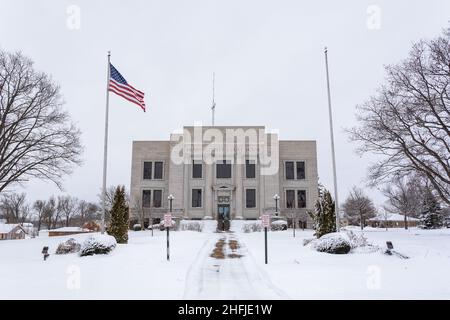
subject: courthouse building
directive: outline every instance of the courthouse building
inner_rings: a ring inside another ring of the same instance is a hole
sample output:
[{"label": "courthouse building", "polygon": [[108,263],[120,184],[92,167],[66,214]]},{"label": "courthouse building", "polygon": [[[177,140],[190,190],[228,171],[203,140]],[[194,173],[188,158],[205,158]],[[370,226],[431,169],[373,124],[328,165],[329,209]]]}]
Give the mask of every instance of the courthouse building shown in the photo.
[{"label": "courthouse building", "polygon": [[[171,134],[168,141],[133,141],[130,195],[130,218],[138,221],[161,218],[169,209],[168,195],[173,195],[173,215],[187,219],[217,219],[222,216],[231,219],[258,219],[262,213],[275,214],[277,207],[279,216],[290,218],[295,217],[300,226],[311,227],[311,221],[306,212],[313,209],[318,196],[317,154],[315,141],[291,140],[278,140],[277,133],[269,132],[262,126],[243,127],[227,126],[202,127],[191,126],[183,128],[183,132]],[[214,147],[223,147],[222,151]],[[279,200],[273,198],[278,194]]]}]

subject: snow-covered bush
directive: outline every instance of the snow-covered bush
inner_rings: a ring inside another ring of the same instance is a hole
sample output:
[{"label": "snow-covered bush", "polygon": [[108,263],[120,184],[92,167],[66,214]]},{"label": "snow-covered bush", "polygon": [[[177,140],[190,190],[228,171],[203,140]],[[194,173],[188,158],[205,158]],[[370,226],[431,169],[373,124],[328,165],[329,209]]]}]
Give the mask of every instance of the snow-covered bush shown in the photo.
[{"label": "snow-covered bush", "polygon": [[143,229],[142,228],[141,224],[134,224],[133,227],[134,232],[135,231],[139,231]]},{"label": "snow-covered bush", "polygon": [[359,234],[359,235],[350,230],[346,231],[345,232],[350,242],[352,250],[353,249],[360,247],[365,247],[370,245],[368,242],[367,238],[362,234]]},{"label": "snow-covered bush", "polygon": [[55,253],[58,254],[66,254],[79,252],[81,248],[81,245],[73,238],[71,238],[66,241],[59,244]]},{"label": "snow-covered bush", "polygon": [[335,254],[345,254],[349,253],[352,247],[349,239],[347,235],[343,233],[328,233],[313,242],[314,249],[320,252],[323,252]]},{"label": "snow-covered bush", "polygon": [[213,219],[212,216],[205,216],[204,215],[203,220],[212,220]]},{"label": "snow-covered bush", "polygon": [[245,233],[256,232],[260,232],[262,229],[262,225],[260,221],[256,221],[252,222],[245,222],[242,226],[242,231]]},{"label": "snow-covered bush", "polygon": [[93,235],[88,238],[82,243],[80,252],[80,256],[87,256],[97,254],[107,254],[111,251],[116,247],[117,243],[114,237],[109,235]]},{"label": "snow-covered bush", "polygon": [[200,221],[185,220],[181,220],[180,223],[180,230],[183,231],[193,231],[202,232],[204,224]]},{"label": "snow-covered bush", "polygon": [[274,231],[278,231],[287,230],[287,221],[283,220],[278,220],[271,222],[271,230]]}]

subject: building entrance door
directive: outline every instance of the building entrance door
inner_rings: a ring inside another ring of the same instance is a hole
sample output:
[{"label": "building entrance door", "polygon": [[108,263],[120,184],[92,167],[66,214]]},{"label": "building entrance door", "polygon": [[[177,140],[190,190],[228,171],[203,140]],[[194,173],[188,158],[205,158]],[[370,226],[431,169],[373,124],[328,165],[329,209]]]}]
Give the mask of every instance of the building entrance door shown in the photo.
[{"label": "building entrance door", "polygon": [[230,205],[228,204],[219,204],[218,207],[218,230],[223,231],[228,231],[230,227]]}]

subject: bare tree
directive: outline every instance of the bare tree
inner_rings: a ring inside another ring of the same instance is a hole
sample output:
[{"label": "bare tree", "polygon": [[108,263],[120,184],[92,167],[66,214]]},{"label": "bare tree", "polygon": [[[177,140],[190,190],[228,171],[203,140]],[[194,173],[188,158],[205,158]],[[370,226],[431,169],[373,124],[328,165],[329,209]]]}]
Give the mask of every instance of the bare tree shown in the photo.
[{"label": "bare tree", "polygon": [[0,211],[2,211],[3,215],[8,223],[24,223],[29,216],[30,210],[29,206],[26,201],[26,194],[24,193],[19,194],[13,193],[4,194],[0,202]]},{"label": "bare tree", "polygon": [[44,201],[44,220],[47,226],[47,229],[55,229],[59,222],[59,212],[58,212],[55,198],[52,195],[48,201]]},{"label": "bare tree", "polygon": [[381,156],[379,161],[373,164],[369,169],[369,182],[374,185],[384,182],[388,182],[397,177],[406,177],[414,173],[418,173],[426,177],[444,202],[450,205],[450,27],[440,36],[431,40],[422,40],[413,45],[408,57],[399,64],[386,67],[387,76],[385,84],[379,89],[377,94],[361,105],[357,106],[357,119],[360,125],[349,130],[351,139],[361,144],[357,150],[361,153],[373,153]]},{"label": "bare tree", "polygon": [[73,216],[77,215],[78,203],[78,199],[75,198],[70,196],[59,196],[58,199],[57,212],[58,210],[63,218],[64,218],[65,222],[65,226],[68,227]]},{"label": "bare tree", "polygon": [[366,223],[366,220],[375,216],[376,210],[372,200],[365,194],[364,194],[363,190],[354,186],[350,192],[349,195],[343,205],[343,209],[351,225],[355,225],[359,222],[362,231]]},{"label": "bare tree", "polygon": [[34,212],[37,219],[37,231],[39,232],[44,219],[45,214],[45,210],[46,202],[42,200],[36,200],[33,205]]},{"label": "bare tree", "polygon": [[19,53],[7,53],[0,50],[0,192],[13,183],[23,182],[33,177],[52,181],[60,188],[62,175],[71,173],[73,165],[81,164],[80,156],[82,149],[80,142],[80,132],[70,121],[68,113],[61,108],[63,104],[59,88],[48,75],[34,70],[32,61]]},{"label": "bare tree", "polygon": [[389,212],[395,212],[404,215],[405,229],[408,229],[407,218],[408,216],[419,217],[421,210],[423,184],[423,180],[418,176],[406,177],[401,177],[400,175],[396,175],[392,183],[388,185],[382,191],[387,198],[387,204],[384,209]]},{"label": "bare tree", "polygon": [[80,200],[78,203],[78,215],[79,221],[81,226],[85,223],[96,218],[96,216],[99,210],[99,206],[96,203],[88,202],[84,200]]}]

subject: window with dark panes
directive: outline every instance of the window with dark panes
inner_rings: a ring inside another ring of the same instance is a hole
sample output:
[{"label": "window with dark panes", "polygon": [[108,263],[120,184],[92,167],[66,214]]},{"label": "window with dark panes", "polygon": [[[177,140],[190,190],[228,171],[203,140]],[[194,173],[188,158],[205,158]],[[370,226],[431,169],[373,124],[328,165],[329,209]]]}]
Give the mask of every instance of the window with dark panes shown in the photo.
[{"label": "window with dark panes", "polygon": [[221,160],[223,161],[218,161],[216,164],[216,177],[219,178],[231,178],[231,165],[230,161]]},{"label": "window with dark panes", "polygon": [[146,208],[150,207],[151,199],[151,190],[143,190],[142,193],[142,207],[144,207]]},{"label": "window with dark panes", "polygon": [[200,160],[195,160],[193,161],[192,174],[192,178],[202,178],[202,161]]},{"label": "window with dark panes", "polygon": [[246,178],[255,178],[256,174],[256,168],[255,161],[253,160],[246,160]]},{"label": "window with dark panes", "polygon": [[297,203],[298,201],[297,207],[300,208],[306,208],[306,191],[304,190],[297,190]]},{"label": "window with dark panes", "polygon": [[285,164],[285,175],[286,179],[294,179],[294,162],[292,161],[286,161]]},{"label": "window with dark panes", "polygon": [[192,189],[192,206],[193,208],[197,208],[202,207],[202,190],[200,189]]},{"label": "window with dark panes", "polygon": [[153,190],[153,207],[157,208],[161,208],[162,206],[162,190]]},{"label": "window with dark panes", "polygon": [[296,162],[297,179],[305,179],[305,162],[303,161],[299,161],[301,162]]},{"label": "window with dark panes", "polygon": [[246,208],[255,208],[256,206],[256,189],[246,189]]},{"label": "window with dark panes", "polygon": [[154,174],[154,179],[163,179],[163,162],[159,161],[155,161]]},{"label": "window with dark panes", "polygon": [[143,165],[143,179],[152,179],[152,162],[144,162]]},{"label": "window with dark panes", "polygon": [[286,190],[286,208],[295,208],[295,191],[293,190]]}]

